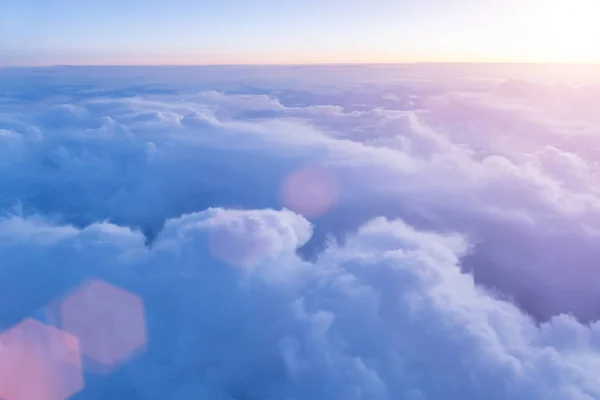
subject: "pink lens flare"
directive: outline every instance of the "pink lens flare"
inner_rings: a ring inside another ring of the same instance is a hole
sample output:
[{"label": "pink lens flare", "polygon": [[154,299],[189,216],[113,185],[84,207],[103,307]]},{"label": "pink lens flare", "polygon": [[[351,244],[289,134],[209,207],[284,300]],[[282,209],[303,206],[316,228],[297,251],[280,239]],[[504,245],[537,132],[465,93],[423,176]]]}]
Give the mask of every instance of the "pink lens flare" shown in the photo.
[{"label": "pink lens flare", "polygon": [[0,335],[0,397],[4,400],[65,400],[83,389],[84,385],[81,361],[80,344],[77,337],[65,332],[32,319],[27,319]]},{"label": "pink lens flare", "polygon": [[307,217],[315,217],[323,214],[333,207],[337,201],[339,195],[338,186],[335,178],[331,172],[324,168],[315,166],[310,166],[299,170],[288,176],[284,181],[282,187],[282,200],[284,206],[293,211]]},{"label": "pink lens flare", "polygon": [[59,303],[59,311],[61,328],[80,339],[82,352],[87,362],[85,366],[91,368],[95,372],[107,373],[117,368],[134,354],[145,346],[147,337],[144,307],[142,300],[138,296],[100,280],[93,280],[82,285]]}]

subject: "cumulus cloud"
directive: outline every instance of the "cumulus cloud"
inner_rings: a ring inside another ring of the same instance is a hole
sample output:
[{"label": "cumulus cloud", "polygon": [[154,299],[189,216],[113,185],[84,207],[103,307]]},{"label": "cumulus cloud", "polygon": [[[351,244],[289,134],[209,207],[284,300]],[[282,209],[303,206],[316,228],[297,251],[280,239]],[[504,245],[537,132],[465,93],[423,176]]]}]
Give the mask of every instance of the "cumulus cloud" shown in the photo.
[{"label": "cumulus cloud", "polygon": [[[513,71],[514,81],[492,70],[420,67],[299,68],[84,69],[0,70],[0,80],[7,83],[0,106],[0,253],[6,262],[0,269],[1,300],[0,327],[7,330],[30,317],[68,331],[54,310],[94,278],[143,300],[148,342],[104,376],[90,372],[80,398],[178,398],[203,397],[230,399],[378,398],[437,399],[456,398],[591,399],[600,397],[600,390],[590,373],[600,360],[597,345],[598,294],[597,241],[600,231],[600,197],[596,157],[598,118],[590,101],[597,97],[592,81],[526,82],[527,71]],[[58,73],[67,84],[55,84]],[[22,77],[38,79],[35,86]]]},{"label": "cumulus cloud", "polygon": [[[593,399],[600,394],[593,368],[600,362],[596,325],[585,326],[564,315],[538,326],[514,305],[496,298],[476,286],[471,276],[461,272],[458,262],[469,246],[461,235],[418,232],[401,221],[373,220],[351,235],[344,246],[331,245],[314,264],[300,259],[294,250],[310,236],[310,227],[305,219],[288,211],[241,211],[214,209],[169,220],[152,248],[144,247],[141,233],[105,224],[74,230],[19,218],[19,229],[13,220],[13,231],[28,233],[12,243],[13,253],[8,266],[23,263],[18,254],[35,254],[39,263],[60,251],[62,264],[54,264],[52,270],[57,273],[66,268],[81,268],[81,250],[93,256],[83,268],[90,274],[108,277],[116,284],[144,297],[149,335],[148,350],[86,393],[91,396],[109,393],[116,398],[126,398],[133,392],[144,398],[207,396],[214,398],[401,398],[430,399],[454,398]],[[221,251],[212,244],[215,229],[219,239],[228,244],[230,257],[223,258]],[[30,239],[38,229],[45,240]],[[250,255],[253,264],[239,263]],[[120,384],[123,392],[110,391]],[[253,252],[263,250],[259,260]]]}]

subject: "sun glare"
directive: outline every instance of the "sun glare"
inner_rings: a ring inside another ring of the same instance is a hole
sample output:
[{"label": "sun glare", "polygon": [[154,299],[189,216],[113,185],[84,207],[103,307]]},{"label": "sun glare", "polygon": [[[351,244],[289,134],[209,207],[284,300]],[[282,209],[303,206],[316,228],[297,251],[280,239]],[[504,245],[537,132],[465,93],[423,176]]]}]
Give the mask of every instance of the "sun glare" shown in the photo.
[{"label": "sun glare", "polygon": [[541,40],[544,44],[544,51],[553,61],[564,62],[598,62],[600,43],[600,25],[597,20],[600,15],[600,0],[549,0],[540,5],[542,18],[538,20],[539,26],[532,27],[539,30],[537,33],[542,35]]}]

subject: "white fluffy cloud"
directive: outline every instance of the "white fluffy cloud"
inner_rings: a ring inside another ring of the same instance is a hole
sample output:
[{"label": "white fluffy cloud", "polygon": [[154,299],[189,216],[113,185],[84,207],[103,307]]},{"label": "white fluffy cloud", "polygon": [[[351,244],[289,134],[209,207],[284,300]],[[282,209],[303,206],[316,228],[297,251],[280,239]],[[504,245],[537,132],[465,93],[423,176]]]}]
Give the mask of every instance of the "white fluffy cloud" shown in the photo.
[{"label": "white fluffy cloud", "polygon": [[[310,236],[310,226],[303,218],[288,211],[233,211],[214,209],[169,220],[152,248],[145,247],[141,233],[101,223],[80,230],[17,217],[1,223],[2,232],[14,231],[14,240],[2,249],[9,268],[21,263],[40,264],[59,255],[61,263],[48,268],[59,275],[49,285],[61,282],[61,269],[83,268],[90,274],[106,277],[145,299],[149,337],[148,350],[104,383],[124,386],[125,392],[109,392],[118,399],[133,391],[143,398],[206,396],[213,398],[381,398],[445,399],[449,398],[592,399],[600,395],[594,371],[600,362],[597,325],[584,326],[564,315],[538,326],[512,304],[497,299],[475,285],[472,276],[462,273],[457,263],[469,246],[461,236],[418,232],[400,221],[374,220],[349,237],[344,246],[331,245],[314,264],[300,259],[294,250]],[[225,260],[213,245],[214,236],[230,249]],[[90,396],[106,393],[107,387],[91,388]],[[81,266],[82,248],[90,258]],[[18,254],[35,254],[35,260]],[[251,257],[253,264],[239,263]]]},{"label": "white fluffy cloud", "polygon": [[137,294],[145,302],[149,346],[110,376],[88,378],[80,398],[166,398],[204,397],[229,399],[380,398],[435,399],[459,398],[594,399],[600,392],[591,373],[599,361],[595,324],[581,324],[598,319],[597,239],[600,234],[600,191],[596,158],[600,120],[591,103],[597,94],[590,84],[567,80],[567,87],[503,80],[490,72],[485,80],[471,71],[448,83],[440,71],[386,70],[375,80],[372,69],[220,69],[64,69],[0,71],[0,81],[7,82],[0,104],[0,253],[6,262],[0,269],[1,300],[0,327],[8,328],[62,298],[85,279],[99,278]]}]

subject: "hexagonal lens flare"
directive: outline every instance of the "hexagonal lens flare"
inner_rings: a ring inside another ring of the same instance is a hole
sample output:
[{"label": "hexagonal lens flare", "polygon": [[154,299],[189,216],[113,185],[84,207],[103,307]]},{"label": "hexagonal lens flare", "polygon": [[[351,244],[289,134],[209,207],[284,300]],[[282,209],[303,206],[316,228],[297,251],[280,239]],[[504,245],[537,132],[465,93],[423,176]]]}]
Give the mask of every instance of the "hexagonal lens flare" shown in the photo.
[{"label": "hexagonal lens flare", "polygon": [[144,307],[142,300],[138,296],[100,280],[93,280],[82,285],[63,300],[59,305],[59,313],[61,328],[77,337],[81,344],[82,353],[85,357],[86,366],[96,367],[96,372],[109,372],[118,367],[135,353],[144,347],[147,337]]},{"label": "hexagonal lens flare", "polygon": [[84,388],[79,340],[75,336],[32,319],[27,319],[0,335],[0,397],[4,400],[65,400]]}]

